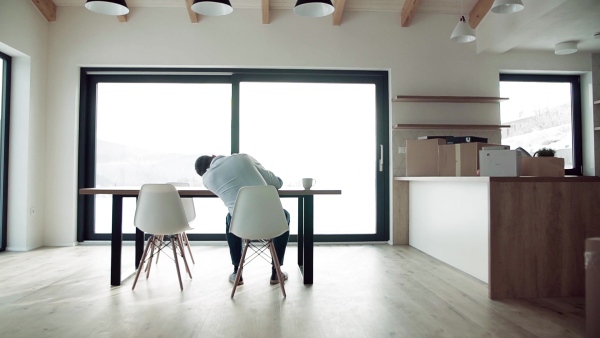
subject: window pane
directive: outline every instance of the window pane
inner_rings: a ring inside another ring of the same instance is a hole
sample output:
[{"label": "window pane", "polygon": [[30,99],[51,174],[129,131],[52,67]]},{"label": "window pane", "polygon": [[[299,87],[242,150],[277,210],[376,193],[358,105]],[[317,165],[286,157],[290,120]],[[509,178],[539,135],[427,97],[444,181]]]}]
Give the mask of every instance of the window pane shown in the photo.
[{"label": "window pane", "polygon": [[501,123],[511,125],[511,129],[502,129],[502,144],[510,145],[512,150],[520,146],[532,155],[541,148],[551,148],[556,150],[556,157],[565,158],[565,168],[573,168],[573,138],[571,84],[556,82],[524,82],[500,81],[500,96],[510,98],[501,104]]},{"label": "window pane", "polygon": [[[314,215],[315,234],[374,234],[376,230],[376,88],[375,84],[267,83],[243,82],[240,86],[240,151],[251,155],[284,180],[284,188],[302,188],[301,178],[306,177],[316,178],[314,189],[342,189],[342,195],[315,196]],[[283,198],[282,203],[292,216],[292,224],[297,223],[297,200]],[[291,232],[296,233],[296,226],[291,226]]]},{"label": "window pane", "polygon": [[[133,83],[100,83],[98,87],[97,106],[96,187],[123,186],[138,186],[147,183],[186,182],[193,186],[203,186],[201,178],[194,170],[195,159],[201,154],[229,154],[231,147],[231,84]],[[198,218],[189,225],[204,233],[223,233],[226,209],[220,199],[195,199]],[[111,196],[97,195],[96,200],[95,233],[111,233]],[[134,198],[125,198],[123,202],[123,233],[135,233],[133,222],[136,202]]]}]

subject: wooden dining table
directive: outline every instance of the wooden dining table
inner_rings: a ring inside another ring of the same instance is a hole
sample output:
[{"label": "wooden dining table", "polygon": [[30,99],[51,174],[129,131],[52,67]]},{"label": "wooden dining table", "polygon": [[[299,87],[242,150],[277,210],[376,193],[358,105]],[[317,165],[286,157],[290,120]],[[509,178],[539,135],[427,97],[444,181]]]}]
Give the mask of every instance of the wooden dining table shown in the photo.
[{"label": "wooden dining table", "polygon": [[[342,190],[287,189],[277,190],[281,198],[298,198],[298,265],[303,278],[303,283],[308,285],[313,284],[314,220],[314,195],[340,195]],[[112,222],[111,245],[111,273],[110,282],[113,287],[121,284],[121,262],[123,235],[122,228],[123,198],[135,198],[139,195],[140,187],[105,187],[81,188],[78,192],[82,195],[112,195]],[[195,187],[176,187],[181,197],[188,198],[215,198],[218,197],[205,188]],[[136,228],[135,243],[135,255],[134,268],[138,268],[143,253],[144,233]]]}]

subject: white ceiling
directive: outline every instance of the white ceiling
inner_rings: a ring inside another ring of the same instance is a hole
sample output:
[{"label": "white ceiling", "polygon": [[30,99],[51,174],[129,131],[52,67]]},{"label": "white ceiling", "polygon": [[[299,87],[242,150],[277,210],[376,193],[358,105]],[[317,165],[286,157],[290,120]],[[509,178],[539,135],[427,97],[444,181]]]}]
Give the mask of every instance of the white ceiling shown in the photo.
[{"label": "white ceiling", "polygon": [[[553,51],[555,44],[566,41],[577,41],[579,51],[600,53],[600,38],[593,38],[594,34],[600,32],[600,0],[522,0],[526,8],[522,12],[511,14],[500,14],[488,13],[477,29],[478,41],[478,52],[488,51],[500,53],[515,49],[538,50]],[[405,0],[347,0],[343,11],[383,11],[396,12],[399,16]],[[461,12],[461,5],[460,0],[421,0],[416,16],[420,13],[438,13],[457,14]],[[136,7],[186,7],[186,0],[125,0],[132,11]],[[234,8],[261,9],[261,0],[230,0]],[[292,9],[296,0],[270,0],[270,9]],[[83,6],[86,0],[53,0],[57,6]],[[465,14],[476,4],[478,0],[462,0]],[[513,16],[508,26],[506,23],[506,15]]]}]

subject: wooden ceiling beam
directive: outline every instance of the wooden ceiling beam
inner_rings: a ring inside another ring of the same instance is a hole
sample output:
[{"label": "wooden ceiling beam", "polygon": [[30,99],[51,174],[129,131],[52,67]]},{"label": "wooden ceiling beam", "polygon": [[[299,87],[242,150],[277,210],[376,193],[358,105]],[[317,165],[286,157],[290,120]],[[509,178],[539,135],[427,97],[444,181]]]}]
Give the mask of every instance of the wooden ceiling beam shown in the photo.
[{"label": "wooden ceiling beam", "polygon": [[45,18],[48,22],[52,22],[56,21],[56,6],[52,0],[31,0],[31,1]]},{"label": "wooden ceiling beam", "polygon": [[340,26],[346,2],[346,0],[335,0],[334,6],[335,10],[333,14],[333,25],[336,26]]},{"label": "wooden ceiling beam", "polygon": [[262,23],[265,24],[269,24],[270,22],[270,0],[262,0],[261,4],[262,10]]},{"label": "wooden ceiling beam", "polygon": [[190,21],[192,22],[190,23],[198,23],[199,21],[199,17],[197,13],[191,10],[191,7],[193,3],[193,0],[186,0],[186,5]]},{"label": "wooden ceiling beam", "polygon": [[401,13],[401,26],[404,27],[408,27],[414,16],[422,0],[405,0]]},{"label": "wooden ceiling beam", "polygon": [[471,10],[469,14],[469,24],[472,29],[475,29],[480,23],[486,15],[490,10],[493,4],[494,0],[478,0]]}]

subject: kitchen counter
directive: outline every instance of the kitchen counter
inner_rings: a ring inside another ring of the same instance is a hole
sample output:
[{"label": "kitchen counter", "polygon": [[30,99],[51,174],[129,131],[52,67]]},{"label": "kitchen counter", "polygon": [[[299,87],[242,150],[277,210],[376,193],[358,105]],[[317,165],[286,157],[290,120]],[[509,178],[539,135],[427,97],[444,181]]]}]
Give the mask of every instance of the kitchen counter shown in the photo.
[{"label": "kitchen counter", "polygon": [[394,209],[392,237],[393,244],[408,244],[489,284],[490,298],[496,299],[505,298],[554,297],[583,296],[585,287],[583,258],[585,238],[600,236],[600,177],[394,177]]}]

